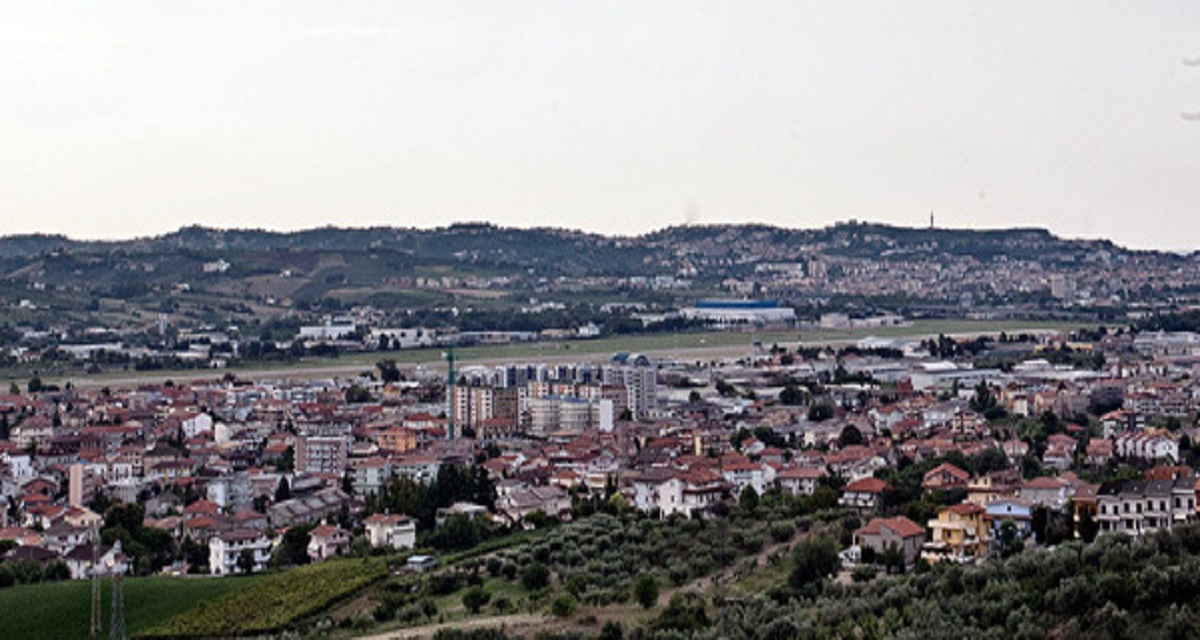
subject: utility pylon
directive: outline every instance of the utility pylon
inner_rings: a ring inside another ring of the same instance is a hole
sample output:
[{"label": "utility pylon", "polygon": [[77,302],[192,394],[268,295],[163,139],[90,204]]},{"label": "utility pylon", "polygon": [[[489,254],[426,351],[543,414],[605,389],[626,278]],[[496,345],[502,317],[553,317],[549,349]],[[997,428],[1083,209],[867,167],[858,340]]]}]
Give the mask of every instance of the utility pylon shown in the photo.
[{"label": "utility pylon", "polygon": [[456,382],[454,367],[454,355],[453,346],[449,346],[446,355],[448,366],[447,389],[449,399],[448,424],[448,439],[452,441],[455,439],[456,405]]},{"label": "utility pylon", "polygon": [[110,624],[110,640],[127,640],[125,624],[125,609],[123,591],[123,574],[125,569],[120,541],[116,540],[114,548],[114,554],[115,560],[112,573],[112,608]]},{"label": "utility pylon", "polygon": [[99,548],[100,540],[98,524],[93,524],[91,531],[92,543],[91,580],[91,605],[90,638],[99,638],[102,633],[101,606],[101,573],[99,565]]}]

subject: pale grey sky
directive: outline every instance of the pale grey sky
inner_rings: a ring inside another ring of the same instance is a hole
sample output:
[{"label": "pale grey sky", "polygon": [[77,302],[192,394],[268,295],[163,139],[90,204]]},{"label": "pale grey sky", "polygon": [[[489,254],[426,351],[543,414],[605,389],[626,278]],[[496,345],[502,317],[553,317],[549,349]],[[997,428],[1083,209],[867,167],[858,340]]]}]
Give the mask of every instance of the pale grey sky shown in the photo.
[{"label": "pale grey sky", "polygon": [[846,2],[566,1],[396,2],[95,2],[0,1],[0,234],[38,231],[107,238],[160,233],[188,224],[289,229],[328,225],[438,226],[456,220],[573,227],[609,233],[638,233],[673,224],[754,221],[808,228],[850,218],[922,226],[934,210],[940,227],[1044,226],[1069,237],[1107,237],[1134,247],[1200,249],[1200,123],[1182,116],[1200,110],[1200,68],[1183,62],[1200,56],[1200,2]]}]

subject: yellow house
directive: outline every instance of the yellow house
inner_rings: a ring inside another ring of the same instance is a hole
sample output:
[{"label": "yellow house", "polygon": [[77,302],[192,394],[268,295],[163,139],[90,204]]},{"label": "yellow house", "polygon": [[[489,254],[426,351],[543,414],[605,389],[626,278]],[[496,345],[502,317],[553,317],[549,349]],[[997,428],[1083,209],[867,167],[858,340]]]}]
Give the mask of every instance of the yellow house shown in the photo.
[{"label": "yellow house", "polygon": [[966,487],[967,495],[966,501],[985,507],[997,499],[1017,497],[1017,484],[1012,476],[1006,473],[993,473],[970,479]]},{"label": "yellow house", "polygon": [[946,560],[957,562],[970,562],[987,556],[991,539],[985,508],[976,504],[965,502],[941,510],[937,519],[930,520],[928,525],[932,533],[931,541],[925,544],[922,551],[922,557],[931,562]]},{"label": "yellow house", "polygon": [[391,452],[402,453],[415,449],[418,443],[415,432],[411,429],[394,427],[380,431],[376,435],[376,442],[378,447],[383,450]]}]

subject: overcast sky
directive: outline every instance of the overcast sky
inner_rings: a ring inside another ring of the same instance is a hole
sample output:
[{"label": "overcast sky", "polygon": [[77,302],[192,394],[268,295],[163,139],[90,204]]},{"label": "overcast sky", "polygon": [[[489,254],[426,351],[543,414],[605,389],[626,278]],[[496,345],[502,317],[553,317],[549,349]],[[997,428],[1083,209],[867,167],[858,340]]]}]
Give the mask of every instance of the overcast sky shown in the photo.
[{"label": "overcast sky", "polygon": [[439,226],[459,219],[633,234],[680,223],[751,222],[814,228],[850,218],[923,227],[933,210],[939,227],[1043,226],[1069,237],[1108,237],[1131,247],[1200,249],[1200,123],[1185,116],[1200,111],[1200,2],[856,2],[552,1],[412,2],[53,2],[0,0],[0,234],[37,231],[106,238],[162,233],[186,224],[291,229],[328,225]]}]

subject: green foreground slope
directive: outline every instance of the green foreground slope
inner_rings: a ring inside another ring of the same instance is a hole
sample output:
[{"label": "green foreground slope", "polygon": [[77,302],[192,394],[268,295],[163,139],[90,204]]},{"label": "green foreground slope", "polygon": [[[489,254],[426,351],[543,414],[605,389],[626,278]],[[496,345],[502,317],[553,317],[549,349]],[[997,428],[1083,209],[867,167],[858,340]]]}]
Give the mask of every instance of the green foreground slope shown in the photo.
[{"label": "green foreground slope", "polygon": [[[74,581],[14,587],[0,590],[0,638],[44,639],[85,638],[89,633],[91,598],[91,583],[87,581]],[[209,578],[177,578],[154,577],[125,579],[124,585],[126,630],[132,636],[194,607],[200,602],[238,591],[257,582],[259,577],[215,579]],[[105,638],[108,634],[111,599],[110,584],[105,580],[102,590],[101,607]]]}]

